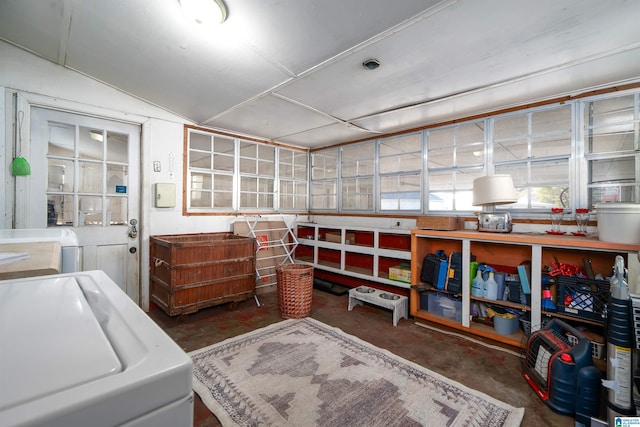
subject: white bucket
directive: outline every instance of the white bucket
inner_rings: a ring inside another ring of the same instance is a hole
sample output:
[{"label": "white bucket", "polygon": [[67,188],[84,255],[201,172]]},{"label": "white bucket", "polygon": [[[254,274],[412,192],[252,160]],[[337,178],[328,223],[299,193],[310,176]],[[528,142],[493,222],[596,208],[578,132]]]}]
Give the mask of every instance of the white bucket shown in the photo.
[{"label": "white bucket", "polygon": [[640,244],[640,204],[628,203],[605,203],[601,204],[596,204],[597,220],[598,226],[599,240],[607,242],[634,244]]}]

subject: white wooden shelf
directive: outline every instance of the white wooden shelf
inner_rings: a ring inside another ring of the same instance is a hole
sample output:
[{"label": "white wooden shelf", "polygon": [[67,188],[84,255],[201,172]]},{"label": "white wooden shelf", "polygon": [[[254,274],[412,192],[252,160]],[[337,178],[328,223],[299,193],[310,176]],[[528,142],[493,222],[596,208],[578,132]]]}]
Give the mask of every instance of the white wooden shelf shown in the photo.
[{"label": "white wooden shelf", "polygon": [[388,271],[389,267],[404,264],[410,269],[411,255],[410,243],[412,231],[399,229],[373,229],[365,227],[349,226],[333,226],[311,223],[296,223],[298,246],[295,253],[296,262],[308,263],[321,270],[365,280],[377,282],[406,289],[410,288],[410,283],[390,280]]}]

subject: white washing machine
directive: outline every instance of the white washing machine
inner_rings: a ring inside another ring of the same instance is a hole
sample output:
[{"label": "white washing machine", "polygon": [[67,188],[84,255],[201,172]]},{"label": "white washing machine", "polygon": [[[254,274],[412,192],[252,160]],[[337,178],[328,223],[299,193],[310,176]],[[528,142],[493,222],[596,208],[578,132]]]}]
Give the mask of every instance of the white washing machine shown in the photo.
[{"label": "white washing machine", "polygon": [[65,427],[86,426],[187,427],[193,424],[192,361],[186,353],[163,331],[102,271],[86,272],[0,281],[0,426],[32,426]]},{"label": "white washing machine", "polygon": [[79,247],[77,235],[71,229],[65,228],[46,228],[44,229],[0,229],[0,244],[5,243],[27,243],[32,242],[55,241],[59,242],[61,246],[61,273],[71,273],[80,271],[79,264]]}]

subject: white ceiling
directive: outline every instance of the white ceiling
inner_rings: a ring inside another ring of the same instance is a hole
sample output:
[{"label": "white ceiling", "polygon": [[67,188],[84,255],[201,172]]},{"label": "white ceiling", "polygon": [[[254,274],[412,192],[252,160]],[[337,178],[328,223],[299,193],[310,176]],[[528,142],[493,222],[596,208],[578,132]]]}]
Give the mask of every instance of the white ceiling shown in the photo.
[{"label": "white ceiling", "polygon": [[[614,84],[640,80],[640,1],[610,0],[401,0],[227,0],[228,20],[214,29],[202,29],[184,19],[177,0],[0,0],[0,38],[60,65],[78,71],[181,116],[197,124],[306,147],[319,147],[417,127]],[[361,62],[374,57],[382,63],[378,70],[366,71]]]}]

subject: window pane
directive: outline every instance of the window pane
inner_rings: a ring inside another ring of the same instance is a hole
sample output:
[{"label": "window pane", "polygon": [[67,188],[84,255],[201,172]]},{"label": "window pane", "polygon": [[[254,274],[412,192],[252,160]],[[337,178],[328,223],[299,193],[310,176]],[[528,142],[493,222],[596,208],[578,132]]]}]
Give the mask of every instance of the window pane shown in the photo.
[{"label": "window pane", "polygon": [[586,103],[586,107],[584,111],[585,115],[585,124],[588,126],[598,127],[607,126],[616,123],[626,123],[634,120],[634,95],[628,95],[595,101]]},{"label": "window pane", "polygon": [[102,225],[102,197],[81,196],[79,199],[79,226],[89,226]]},{"label": "window pane", "polygon": [[453,176],[455,172],[453,171],[445,171],[441,172],[433,172],[429,174],[429,190],[433,192],[436,191],[451,190],[454,185],[454,180]]},{"label": "window pane", "polygon": [[211,207],[211,191],[191,191],[191,207],[206,208]]},{"label": "window pane", "polygon": [[553,133],[570,134],[572,127],[572,122],[571,107],[568,105],[562,107],[533,112],[531,117],[532,127],[532,134],[537,135],[548,133]]},{"label": "window pane", "polygon": [[622,202],[633,203],[637,203],[638,201],[635,196],[637,189],[633,186],[614,185],[612,186],[606,186],[593,188],[590,190],[591,194],[591,204],[590,208],[594,208],[597,203]]},{"label": "window pane", "polygon": [[64,225],[69,226],[73,226],[74,202],[74,196],[70,195],[47,195],[48,215],[48,226],[59,226]]},{"label": "window pane", "polygon": [[484,143],[480,143],[482,144],[477,144],[462,146],[456,148],[456,163],[458,167],[484,165]]},{"label": "window pane", "polygon": [[79,162],[79,174],[78,178],[79,182],[78,191],[84,193],[102,193],[102,163]]},{"label": "window pane", "polygon": [[421,182],[420,174],[415,175],[389,176],[381,177],[381,210],[419,210],[421,207]]},{"label": "window pane", "polygon": [[257,163],[255,159],[253,158],[250,159],[246,158],[240,158],[240,173],[249,174],[253,174],[253,175],[257,174]]},{"label": "window pane", "polygon": [[275,160],[275,147],[270,145],[258,144],[258,158],[262,160],[272,162],[272,164]]},{"label": "window pane", "polygon": [[617,152],[633,150],[635,145],[635,132],[633,123],[612,126],[608,126],[593,130],[589,130],[587,135],[585,135],[585,153],[598,153]]},{"label": "window pane", "polygon": [[245,157],[253,159],[257,159],[257,144],[243,141],[240,141],[240,155],[241,157]]},{"label": "window pane", "polygon": [[529,134],[528,127],[528,117],[524,114],[518,115],[496,118],[494,122],[494,140],[511,139],[523,136]]},{"label": "window pane", "polygon": [[233,177],[230,175],[214,174],[214,188],[216,192],[227,192],[231,193],[233,190]]},{"label": "window pane", "polygon": [[128,191],[127,184],[128,186],[128,170],[127,166],[121,165],[117,165],[107,164],[107,185],[106,194],[118,194],[127,193]]},{"label": "window pane", "polygon": [[433,130],[428,132],[428,147],[430,151],[435,149],[449,147],[453,146],[454,136],[453,138],[454,128],[446,128],[439,130]]},{"label": "window pane", "polygon": [[212,151],[211,142],[211,136],[191,131],[189,133],[189,145],[191,149],[201,150],[206,151]]},{"label": "window pane", "polygon": [[127,198],[123,197],[107,197],[107,221],[112,225],[125,225],[128,223],[127,204]]},{"label": "window pane", "polygon": [[211,174],[205,173],[191,173],[191,189],[199,190],[206,189],[210,190],[212,187],[212,181]]},{"label": "window pane", "polygon": [[532,143],[532,156],[535,158],[548,157],[564,155],[571,155],[571,135],[570,133],[566,135],[552,135],[543,137],[535,138]]},{"label": "window pane", "polygon": [[73,191],[74,172],[74,162],[69,160],[49,159],[48,162],[48,191],[71,192]]},{"label": "window pane", "polygon": [[474,143],[484,143],[485,138],[484,129],[484,121],[480,121],[469,124],[462,124],[455,127],[455,145],[459,146],[462,145],[466,145]]},{"label": "window pane", "polygon": [[85,127],[80,127],[79,130],[78,157],[82,159],[93,160],[103,160],[104,155],[103,151],[104,147],[104,139],[103,130],[90,129]]},{"label": "window pane", "polygon": [[624,157],[622,158],[618,158],[602,160],[594,160],[589,162],[591,179],[591,184],[614,183],[635,183],[635,167],[636,163],[634,157]]},{"label": "window pane", "polygon": [[75,157],[75,126],[60,123],[50,122],[49,125],[49,132],[48,155],[66,157]]},{"label": "window pane", "polygon": [[258,191],[257,178],[251,177],[241,177],[240,184],[241,182],[240,190],[246,192],[254,192]]},{"label": "window pane", "polygon": [[123,163],[128,163],[128,135],[109,131],[107,133],[107,161]]},{"label": "window pane", "polygon": [[214,152],[218,154],[224,154],[230,156],[234,156],[234,148],[235,144],[233,139],[226,138],[221,136],[215,135],[214,138]]},{"label": "window pane", "polygon": [[224,171],[233,172],[234,168],[234,157],[232,156],[219,154],[215,154],[213,161],[213,169],[219,171]]},{"label": "window pane", "polygon": [[494,160],[496,163],[516,160],[523,160],[528,158],[528,144],[526,139],[516,139],[512,140],[507,140],[494,143]]},{"label": "window pane", "polygon": [[222,208],[226,208],[230,209],[232,206],[232,192],[215,192],[213,195],[214,199],[214,203],[213,207],[218,209]]},{"label": "window pane", "polygon": [[194,168],[211,169],[212,162],[211,164],[212,157],[211,153],[207,152],[202,152],[191,150],[189,152],[189,167]]},{"label": "window pane", "polygon": [[268,176],[275,176],[275,165],[273,161],[267,161],[259,160],[258,163],[258,173],[259,175]]},{"label": "window pane", "polygon": [[311,157],[312,163],[312,179],[318,179],[337,178],[337,148],[325,151],[312,153]]},{"label": "window pane", "polygon": [[453,156],[454,152],[452,148],[448,149],[435,150],[433,151],[429,150],[427,157],[428,165],[428,169],[446,168],[444,167],[450,168],[454,166],[454,161]]}]

